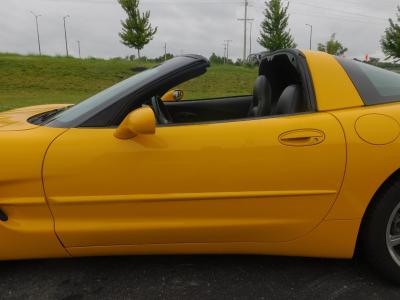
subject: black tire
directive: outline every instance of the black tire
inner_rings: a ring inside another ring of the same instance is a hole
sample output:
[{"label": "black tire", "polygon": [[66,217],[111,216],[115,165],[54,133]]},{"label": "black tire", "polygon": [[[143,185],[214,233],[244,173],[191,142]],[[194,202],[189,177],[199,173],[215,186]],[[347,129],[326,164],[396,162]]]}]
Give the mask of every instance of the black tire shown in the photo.
[{"label": "black tire", "polygon": [[[360,241],[361,244],[363,255],[372,265],[376,269],[385,277],[396,284],[400,285],[400,261],[393,258],[387,243],[387,234],[388,224],[395,210],[398,211],[400,202],[400,181],[396,181],[394,182],[390,182],[379,191],[370,207],[369,207],[362,225]],[[400,246],[396,246],[394,250],[398,251],[400,258]]]}]

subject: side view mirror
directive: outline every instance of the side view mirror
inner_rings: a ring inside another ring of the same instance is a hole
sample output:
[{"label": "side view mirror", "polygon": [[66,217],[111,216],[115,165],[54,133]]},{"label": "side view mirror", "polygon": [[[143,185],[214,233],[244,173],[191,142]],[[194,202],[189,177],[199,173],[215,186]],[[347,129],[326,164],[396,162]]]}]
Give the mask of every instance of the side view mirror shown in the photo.
[{"label": "side view mirror", "polygon": [[155,134],[156,128],[156,120],[155,115],[153,111],[150,107],[143,107],[130,112],[126,117],[120,125],[115,131],[114,136],[119,139],[130,139],[137,136],[142,134],[146,135]]},{"label": "side view mirror", "polygon": [[166,93],[166,95],[165,93],[161,99],[162,101],[167,102],[172,102],[176,101],[177,102],[182,100],[184,96],[184,94],[183,90],[171,90]]}]

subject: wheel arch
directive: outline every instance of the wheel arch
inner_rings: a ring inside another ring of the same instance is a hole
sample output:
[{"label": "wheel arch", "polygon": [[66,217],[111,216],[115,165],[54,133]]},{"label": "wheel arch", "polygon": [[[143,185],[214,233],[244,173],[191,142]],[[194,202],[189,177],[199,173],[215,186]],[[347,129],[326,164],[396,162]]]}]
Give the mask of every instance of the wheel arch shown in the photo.
[{"label": "wheel arch", "polygon": [[357,239],[356,244],[355,253],[359,253],[359,251],[362,246],[363,239],[364,237],[364,233],[369,217],[375,206],[385,193],[390,187],[393,183],[400,181],[400,168],[393,173],[382,183],[374,194],[367,207],[361,220],[360,228]]}]

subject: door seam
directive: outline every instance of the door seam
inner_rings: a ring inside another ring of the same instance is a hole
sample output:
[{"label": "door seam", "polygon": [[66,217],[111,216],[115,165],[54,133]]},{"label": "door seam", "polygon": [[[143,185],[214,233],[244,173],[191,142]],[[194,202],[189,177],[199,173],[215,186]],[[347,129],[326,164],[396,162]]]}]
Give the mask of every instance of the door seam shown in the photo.
[{"label": "door seam", "polygon": [[47,155],[48,152],[51,146],[58,138],[69,130],[69,128],[58,134],[51,142],[50,142],[45,151],[42,162],[41,171],[41,176],[42,188],[45,201],[50,213],[52,219],[53,225],[53,229],[55,236],[61,245],[68,255],[72,257],[71,253],[68,251],[61,239],[57,233],[56,228],[56,221],[48,199],[44,182],[44,166]]},{"label": "door seam", "polygon": [[325,221],[329,220],[328,217],[335,205],[341,194],[344,183],[346,177],[348,166],[348,144],[347,139],[346,132],[342,124],[335,114],[328,112],[326,112],[336,119],[342,129],[345,145],[345,163],[344,170],[341,182],[336,198],[333,202],[327,213],[324,218],[323,221]]}]

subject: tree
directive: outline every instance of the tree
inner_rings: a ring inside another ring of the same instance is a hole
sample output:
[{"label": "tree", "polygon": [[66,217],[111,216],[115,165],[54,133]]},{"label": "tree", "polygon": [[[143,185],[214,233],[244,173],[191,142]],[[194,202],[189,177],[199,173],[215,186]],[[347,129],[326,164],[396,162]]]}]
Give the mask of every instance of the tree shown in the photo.
[{"label": "tree", "polygon": [[[385,31],[384,35],[381,40],[381,46],[383,51],[386,56],[386,60],[391,58],[396,60],[396,63],[400,58],[400,26],[397,22],[396,24],[392,19],[389,19],[389,27],[385,29]],[[397,17],[397,21],[400,22],[400,6],[398,6],[397,9],[398,10]]]},{"label": "tree", "polygon": [[227,57],[222,57],[217,55],[214,53],[213,52],[209,59],[210,63],[213,64],[233,64],[233,61],[230,59],[225,58]]},{"label": "tree", "polygon": [[166,53],[166,54],[159,57],[154,58],[153,61],[158,62],[163,62],[170,59],[174,58],[174,55],[170,53]]},{"label": "tree", "polygon": [[273,51],[285,48],[294,48],[297,46],[294,41],[293,37],[291,35],[290,30],[287,29],[288,25],[289,16],[287,12],[289,6],[289,2],[285,7],[280,0],[270,0],[269,2],[265,2],[266,8],[264,12],[265,18],[261,25],[261,36],[258,40],[259,44],[270,51]]},{"label": "tree", "polygon": [[371,56],[367,62],[368,63],[372,65],[378,65],[380,61],[380,59],[378,58],[372,57]]},{"label": "tree", "polygon": [[321,51],[326,52],[333,55],[340,56],[344,54],[344,53],[348,51],[348,49],[343,46],[342,43],[337,40],[336,39],[336,35],[337,34],[333,33],[330,38],[325,44],[319,43],[318,46],[318,50]]},{"label": "tree", "polygon": [[157,31],[157,27],[153,29],[149,21],[150,17],[150,10],[140,14],[139,7],[139,0],[118,0],[118,1],[127,14],[127,18],[125,21],[121,21],[122,27],[122,31],[119,35],[122,43],[130,48],[135,48],[138,53],[138,58],[140,58],[140,52],[153,38]]}]

